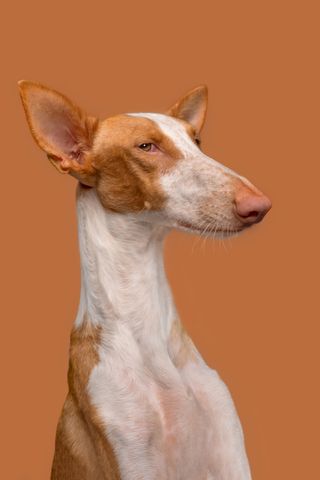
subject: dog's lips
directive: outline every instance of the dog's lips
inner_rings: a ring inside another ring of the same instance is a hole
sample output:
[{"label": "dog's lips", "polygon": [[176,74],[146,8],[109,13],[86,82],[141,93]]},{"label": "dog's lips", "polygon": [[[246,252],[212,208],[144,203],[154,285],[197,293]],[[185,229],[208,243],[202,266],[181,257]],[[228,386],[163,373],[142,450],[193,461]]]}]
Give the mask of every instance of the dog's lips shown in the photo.
[{"label": "dog's lips", "polygon": [[206,234],[211,234],[215,235],[216,234],[220,235],[222,234],[228,236],[238,233],[242,232],[246,227],[246,225],[244,225],[238,228],[220,228],[212,227],[206,228],[208,227],[203,228],[191,223],[179,220],[176,225],[184,230],[190,231],[195,233]]}]

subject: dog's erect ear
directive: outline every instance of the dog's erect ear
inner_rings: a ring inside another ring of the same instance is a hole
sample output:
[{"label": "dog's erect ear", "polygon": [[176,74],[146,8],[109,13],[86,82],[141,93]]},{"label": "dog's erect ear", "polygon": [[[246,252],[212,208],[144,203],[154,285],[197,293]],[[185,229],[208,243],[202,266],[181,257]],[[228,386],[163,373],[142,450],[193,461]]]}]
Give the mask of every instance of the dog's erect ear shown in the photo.
[{"label": "dog's erect ear", "polygon": [[94,167],[91,163],[90,156],[94,135],[98,125],[98,120],[88,116],[63,95],[53,90],[36,83],[25,81],[19,81],[20,93],[29,126],[36,142],[47,154],[48,158],[61,173],[69,173],[88,185],[94,184]]},{"label": "dog's erect ear", "polygon": [[192,125],[195,129],[197,134],[199,133],[204,123],[207,108],[208,96],[208,89],[204,84],[195,88],[190,91],[176,103],[166,112],[167,114],[186,121]]}]

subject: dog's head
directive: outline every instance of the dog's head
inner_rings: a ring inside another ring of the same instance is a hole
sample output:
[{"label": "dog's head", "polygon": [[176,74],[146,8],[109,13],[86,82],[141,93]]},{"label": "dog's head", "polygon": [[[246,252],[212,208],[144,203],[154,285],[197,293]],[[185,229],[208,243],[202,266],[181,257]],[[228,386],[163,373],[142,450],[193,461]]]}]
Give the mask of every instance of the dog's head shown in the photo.
[{"label": "dog's head", "polygon": [[247,180],[204,154],[200,148],[200,132],[205,119],[207,104],[207,88],[203,86],[193,89],[164,114],[147,113],[121,114],[102,121],[87,115],[62,94],[38,84],[24,81],[19,83],[21,96],[30,128],[34,138],[56,168],[62,173],[68,173],[77,178],[82,186],[95,188],[102,205],[109,211],[141,214],[144,219],[155,221],[166,226],[197,232],[213,233],[222,236],[241,231],[246,227],[260,221],[271,207],[271,201]]}]

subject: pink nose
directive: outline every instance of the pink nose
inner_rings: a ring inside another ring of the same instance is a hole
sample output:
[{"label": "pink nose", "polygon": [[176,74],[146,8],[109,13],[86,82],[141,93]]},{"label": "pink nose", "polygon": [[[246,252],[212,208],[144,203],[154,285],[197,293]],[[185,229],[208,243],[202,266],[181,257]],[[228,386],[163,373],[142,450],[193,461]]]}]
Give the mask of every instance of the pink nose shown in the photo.
[{"label": "pink nose", "polygon": [[252,224],[260,222],[266,214],[270,209],[272,205],[270,199],[258,191],[256,192],[246,187],[244,187],[237,192],[235,199],[235,210],[237,215],[242,222],[246,224]]}]

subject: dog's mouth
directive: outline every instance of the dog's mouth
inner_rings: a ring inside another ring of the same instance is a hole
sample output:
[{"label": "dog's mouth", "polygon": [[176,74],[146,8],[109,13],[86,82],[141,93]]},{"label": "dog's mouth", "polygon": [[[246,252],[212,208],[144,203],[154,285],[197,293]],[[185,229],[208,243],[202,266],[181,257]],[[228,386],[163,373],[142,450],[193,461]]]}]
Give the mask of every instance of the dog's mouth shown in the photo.
[{"label": "dog's mouth", "polygon": [[215,225],[207,225],[203,227],[187,222],[179,220],[177,223],[177,228],[190,233],[195,233],[206,236],[216,236],[220,238],[224,238],[233,236],[238,234],[242,232],[246,227],[246,225],[241,226],[236,228],[234,227],[227,228],[229,227],[222,228]]}]

